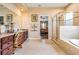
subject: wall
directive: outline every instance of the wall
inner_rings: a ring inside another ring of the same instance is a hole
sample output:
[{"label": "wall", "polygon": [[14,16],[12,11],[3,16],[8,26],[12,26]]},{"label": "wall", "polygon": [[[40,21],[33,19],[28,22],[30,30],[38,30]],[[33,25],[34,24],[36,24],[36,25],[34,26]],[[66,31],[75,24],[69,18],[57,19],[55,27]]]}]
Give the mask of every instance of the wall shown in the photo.
[{"label": "wall", "polygon": [[[38,38],[40,38],[40,18],[38,18],[38,22],[36,23],[38,27],[36,32],[31,31],[31,14],[38,14],[38,16],[43,15],[48,15],[49,17],[48,21],[49,21],[48,25],[49,23],[49,29],[48,27],[49,36],[48,34],[49,39],[52,39],[52,27],[53,26],[52,23],[52,19],[55,14],[64,10],[61,8],[30,8],[29,11],[29,21],[28,19],[29,23],[29,27],[30,25],[29,30],[29,38],[33,38],[31,39],[35,38],[33,39]],[[54,36],[56,33],[53,34]]]},{"label": "wall", "polygon": [[[61,40],[55,40],[56,44],[58,44],[59,47],[62,48],[65,53],[72,55],[79,55],[79,49],[75,47],[72,45],[71,44],[73,43],[69,44],[68,42],[65,42],[71,39],[79,39],[79,18],[75,18],[73,21],[73,25],[76,27],[69,26],[71,27],[66,26],[66,27],[61,26],[63,27],[60,27],[60,33],[61,31],[60,35],[60,39],[63,39]],[[67,8],[66,6],[65,12],[79,12],[79,7],[78,9],[79,5],[79,4],[73,4],[69,5]],[[79,14],[79,13],[74,13],[74,17],[78,16]]]},{"label": "wall", "polygon": [[12,14],[13,16],[13,23],[14,23],[20,27],[21,29],[21,24],[20,26],[21,22],[21,16],[18,15],[11,11],[5,7],[1,5],[0,6],[0,16],[4,16],[4,23],[6,23],[7,15],[8,14]]},{"label": "wall", "polygon": [[18,15],[21,15],[20,9],[19,11],[16,6],[14,5],[16,4],[8,3],[4,3],[0,4],[2,5],[10,10]]},{"label": "wall", "polygon": [[29,12],[25,12],[27,13],[22,13],[22,17],[21,24],[22,25],[21,28],[24,29],[29,29],[30,25],[29,14]]},{"label": "wall", "polygon": [[71,13],[71,11],[78,12],[79,10],[78,6],[79,8],[79,3],[72,3],[74,4],[70,4],[68,7],[67,6],[65,11],[68,12],[70,11]]},{"label": "wall", "polygon": [[[64,11],[69,12],[75,12],[74,15],[74,17],[79,16],[79,7],[79,3],[75,3],[70,5],[66,8],[66,10]],[[79,17],[78,18],[74,18],[73,25],[75,26],[79,26]]]},{"label": "wall", "polygon": [[[78,35],[79,36],[78,32],[79,34],[78,28],[79,30],[79,17],[77,18],[73,18],[73,23],[74,27],[69,26],[71,27],[66,26],[62,28],[61,26],[60,29],[60,38],[62,38],[67,39],[65,38],[72,39],[77,39]],[[79,13],[77,13],[75,12],[79,12],[79,7],[78,9],[79,4],[73,4],[69,5],[67,8],[66,6],[65,12],[74,12],[74,16],[73,17],[79,16]],[[67,16],[67,18],[68,18],[68,17]],[[62,35],[61,36],[61,34],[62,34]]]},{"label": "wall", "polygon": [[[31,24],[31,14],[38,14],[39,16],[42,15],[48,15],[49,17],[49,21],[48,19],[49,23],[49,30],[48,28],[49,34],[49,39],[53,38],[52,37],[52,19],[55,14],[64,10],[61,8],[32,8],[27,11],[28,12],[23,13],[20,15],[16,13],[15,14],[15,9],[13,13],[13,10],[11,8],[14,8],[10,6],[11,5],[7,6],[9,5],[6,6],[11,7],[10,9],[5,8],[5,7],[0,9],[0,14],[4,16],[6,21],[6,15],[9,14],[13,14],[13,22],[17,25],[22,29],[28,29],[29,31],[29,38],[32,39],[30,38],[34,39],[32,38],[36,39],[34,38],[40,38],[40,20],[38,17],[38,22],[36,23],[37,25],[37,31],[36,32],[32,32],[31,29],[32,29],[31,26],[32,22]],[[57,34],[55,33],[55,31],[53,35]],[[2,13],[1,14],[1,12],[2,12]]]},{"label": "wall", "polygon": [[[23,12],[20,16],[19,14],[16,14],[19,13],[16,11],[17,13],[14,12],[11,9],[9,9],[3,6],[3,5],[0,5],[0,16],[4,16],[4,21],[6,23],[6,20],[7,19],[6,16],[7,16],[7,14],[12,14],[13,15],[13,23],[19,27],[19,29],[29,29],[30,26],[30,20],[29,20],[29,12]],[[9,5],[11,8],[14,8]],[[15,10],[14,11],[15,11]]]}]

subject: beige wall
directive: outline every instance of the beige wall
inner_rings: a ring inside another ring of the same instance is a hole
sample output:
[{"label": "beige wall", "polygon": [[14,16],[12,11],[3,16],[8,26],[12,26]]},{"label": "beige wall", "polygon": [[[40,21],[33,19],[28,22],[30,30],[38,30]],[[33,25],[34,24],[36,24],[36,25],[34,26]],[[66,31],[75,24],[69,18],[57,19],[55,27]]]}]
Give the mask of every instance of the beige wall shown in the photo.
[{"label": "beige wall", "polygon": [[19,9],[17,8],[15,4],[9,3],[2,3],[0,4],[4,6],[13,12],[18,15],[21,15],[21,13]]},{"label": "beige wall", "polygon": [[[79,9],[78,6],[79,6],[79,4],[71,4],[71,5],[69,5],[68,7],[66,7],[65,12],[74,12],[73,24],[75,26],[74,28],[77,29],[77,28],[75,28],[76,26],[79,26],[79,13],[78,12],[79,12]],[[66,36],[67,35],[67,37],[64,37],[64,38],[71,37],[71,36],[74,37],[74,36],[78,36],[78,34],[77,34],[78,32],[75,32],[78,31],[78,30],[75,31],[75,30],[73,30],[73,27],[70,27],[70,29],[69,28],[67,29],[67,27],[66,28],[64,27],[66,30],[70,30],[71,29],[71,31],[69,31],[71,33],[71,32],[76,35],[71,35],[69,33],[65,33],[66,31],[64,31],[64,29],[62,29],[61,33],[63,33],[63,35],[60,36]],[[78,18],[75,18],[75,17],[78,17]],[[73,37],[72,39],[74,39]],[[72,31],[73,30],[73,31]],[[64,32],[63,32],[64,31]]]},{"label": "beige wall", "polygon": [[21,24],[22,25],[21,28],[24,29],[29,29],[30,25],[29,13],[30,12],[25,12],[27,13],[22,13],[22,17]]},{"label": "beige wall", "polygon": [[79,3],[73,3],[75,4],[71,4],[66,8],[66,12],[70,12],[68,11],[72,12],[70,11],[79,12],[79,8],[77,7],[79,7]]},{"label": "beige wall", "polygon": [[[78,15],[78,18],[73,18],[73,25],[75,26],[79,26],[79,12],[78,14],[79,10],[79,7],[78,9],[79,5],[79,4],[70,4],[69,6],[65,8],[65,12],[68,12],[66,13],[70,12],[74,12],[74,17],[77,17]],[[61,30],[64,30],[60,32],[64,34],[62,35],[65,36],[67,34],[67,37],[72,37],[70,36],[72,35],[66,33],[65,35],[65,33],[64,29]],[[76,37],[78,35],[76,31],[75,33],[75,29],[74,31],[72,28],[71,26],[71,32],[69,33],[73,32],[72,33],[76,34]],[[61,22],[59,23],[64,23],[65,22]],[[66,28],[65,28],[65,29],[69,30]],[[73,38],[74,36],[75,35],[72,36]],[[64,15],[63,14],[63,16],[64,16]],[[61,18],[61,20],[62,20],[62,19]],[[64,24],[62,24],[62,25],[63,25]],[[75,27],[74,26],[74,28],[75,28]],[[73,31],[72,32],[72,30],[73,30]],[[64,31],[64,32],[63,33],[63,31]],[[60,35],[60,34],[59,33],[59,35]],[[66,37],[64,37],[64,38],[65,38]]]},{"label": "beige wall", "polygon": [[[32,8],[30,9],[29,10],[29,23],[30,21],[29,26],[30,24],[29,31],[29,38],[35,38],[33,39],[37,38],[40,38],[40,18],[38,18],[38,22],[36,23],[38,27],[36,32],[31,31],[31,14],[38,14],[38,16],[44,15],[48,15],[49,17],[48,22],[49,20],[49,27],[48,32],[49,30],[49,36],[48,34],[49,39],[52,39],[52,19],[55,14],[64,10],[61,8]],[[53,35],[57,34],[55,33],[55,31]]]},{"label": "beige wall", "polygon": [[[48,22],[49,21],[49,28],[48,31],[49,31],[49,35],[48,35],[49,39],[52,39],[52,37],[56,38],[56,32],[55,32],[55,28],[54,28],[55,26],[52,26],[52,20],[54,15],[56,15],[56,14],[65,10],[63,8],[30,8],[30,9],[28,9],[28,11],[26,13],[22,13],[22,19],[21,20],[18,20],[16,21],[18,24],[21,25],[21,27],[22,29],[28,29],[29,30],[29,39],[39,39],[40,38],[40,18],[38,18],[38,22],[35,23],[37,25],[37,31],[34,32],[32,31],[31,31],[32,28],[31,27],[32,26],[32,22],[31,22],[31,14],[38,14],[38,16],[41,16],[41,15],[48,15],[49,16]],[[52,27],[53,27],[53,30]],[[54,24],[55,25],[55,24]],[[52,32],[53,32],[53,33]],[[53,35],[52,35],[53,34]]]},{"label": "beige wall", "polygon": [[0,6],[0,16],[4,16],[4,23],[6,23],[7,15],[8,14],[12,14],[13,16],[13,23],[14,23],[20,27],[21,27],[21,16],[18,15],[11,11],[5,7],[1,5]]},{"label": "beige wall", "polygon": [[[72,43],[69,44],[68,42],[66,42],[66,40],[68,41],[68,35],[69,37],[74,37],[74,35],[70,35],[69,32],[71,33],[72,32],[72,34],[76,34],[77,37],[78,34],[77,34],[78,32],[76,32],[76,31],[78,31],[78,29],[74,27],[74,28],[71,27],[71,28],[69,27],[68,29],[66,27],[63,28],[62,29],[61,31],[63,34],[61,36],[64,36],[62,39],[62,40],[59,39],[59,40],[55,40],[56,43],[59,45],[60,48],[62,48],[65,53],[69,54],[69,55],[77,55],[78,54],[79,55],[79,49],[78,48],[76,48],[76,46],[74,47]],[[69,5],[68,7],[66,7],[65,12],[79,12],[79,8],[78,7],[79,7],[79,4],[71,4],[71,5]],[[73,25],[75,25],[75,26],[79,26],[79,18],[75,18],[75,19],[73,19],[74,21],[73,21]],[[79,13],[74,13],[74,17],[78,16],[79,15]],[[70,30],[68,33],[64,33],[68,31],[64,31],[64,28],[65,28],[65,30],[67,29],[68,30],[69,29]],[[77,30],[75,31],[75,30],[73,30],[75,28],[75,29],[77,29]],[[69,41],[71,38],[69,38]],[[73,40],[74,38],[72,38]],[[77,38],[75,38],[76,40]],[[67,36],[66,35],[67,34]],[[69,29],[70,28],[70,29]],[[73,30],[73,31],[72,30]],[[64,32],[63,31],[64,31]],[[70,32],[71,31],[71,32]],[[76,32],[76,33],[75,32]],[[65,36],[64,36],[65,35]],[[66,37],[65,37],[66,36]],[[67,38],[67,39],[66,38]],[[64,41],[65,40],[65,41]],[[71,45],[72,44],[72,45]]]},{"label": "beige wall", "polygon": [[[77,13],[74,13],[74,17],[79,16],[79,7],[79,3],[75,3],[70,5],[66,8],[66,12],[75,12]],[[73,25],[78,26],[79,26],[79,17],[78,18],[74,18]]]},{"label": "beige wall", "polygon": [[[6,19],[6,15],[9,14],[13,14],[13,22],[21,28],[24,29],[28,29],[29,31],[29,38],[40,38],[40,20],[38,17],[38,22],[36,22],[37,26],[38,27],[36,32],[32,32],[31,29],[31,23],[32,25],[31,20],[31,14],[38,14],[38,16],[43,15],[48,15],[49,17],[49,21],[48,19],[49,23],[49,39],[53,38],[52,37],[52,19],[55,14],[60,12],[64,10],[61,8],[32,8],[27,11],[28,12],[23,13],[20,15],[18,15],[6,8],[1,8],[0,10],[0,14],[5,16],[5,21]],[[53,31],[54,32],[53,35],[57,34]],[[1,12],[2,12],[2,13],[1,14]]]}]

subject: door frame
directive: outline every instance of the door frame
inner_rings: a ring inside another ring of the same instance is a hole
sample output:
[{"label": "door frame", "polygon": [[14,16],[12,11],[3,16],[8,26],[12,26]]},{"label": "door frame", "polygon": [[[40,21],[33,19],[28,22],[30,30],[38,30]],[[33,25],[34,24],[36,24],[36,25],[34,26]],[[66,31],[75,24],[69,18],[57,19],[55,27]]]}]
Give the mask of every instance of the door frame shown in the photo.
[{"label": "door frame", "polygon": [[[49,38],[49,15],[45,14],[40,14],[38,20],[39,18],[39,24],[41,20],[40,17],[41,16],[48,16],[48,40]],[[39,27],[41,25],[40,23]],[[40,37],[41,39],[41,34]]]}]

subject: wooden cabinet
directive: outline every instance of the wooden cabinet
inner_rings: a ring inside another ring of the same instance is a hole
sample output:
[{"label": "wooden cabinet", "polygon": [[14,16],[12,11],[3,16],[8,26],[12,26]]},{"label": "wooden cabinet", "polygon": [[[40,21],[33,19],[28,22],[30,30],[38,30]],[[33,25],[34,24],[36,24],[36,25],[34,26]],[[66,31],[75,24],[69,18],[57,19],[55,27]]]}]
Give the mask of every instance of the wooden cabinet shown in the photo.
[{"label": "wooden cabinet", "polygon": [[1,38],[0,40],[0,56],[1,54]]},{"label": "wooden cabinet", "polygon": [[0,55],[8,55],[13,54],[13,47],[14,35],[9,35],[11,36],[5,36],[7,37],[0,38]]},{"label": "wooden cabinet", "polygon": [[23,32],[18,32],[20,33],[16,34],[15,39],[14,47],[19,48],[17,47],[22,47],[22,43],[23,44],[26,39],[27,41],[28,35],[28,31],[21,31]]}]

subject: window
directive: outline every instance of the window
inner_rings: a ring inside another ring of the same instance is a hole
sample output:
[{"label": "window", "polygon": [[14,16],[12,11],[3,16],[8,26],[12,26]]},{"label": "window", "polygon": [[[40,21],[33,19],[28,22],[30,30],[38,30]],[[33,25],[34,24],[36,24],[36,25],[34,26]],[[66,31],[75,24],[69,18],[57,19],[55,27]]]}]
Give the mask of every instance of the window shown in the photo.
[{"label": "window", "polygon": [[64,25],[71,26],[73,25],[73,13],[71,11],[70,13],[66,13],[64,16]]}]

